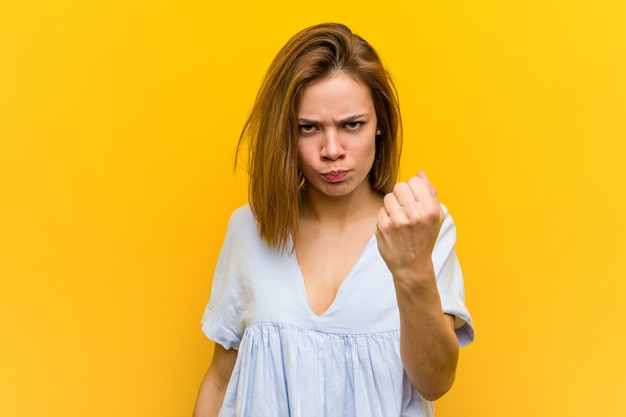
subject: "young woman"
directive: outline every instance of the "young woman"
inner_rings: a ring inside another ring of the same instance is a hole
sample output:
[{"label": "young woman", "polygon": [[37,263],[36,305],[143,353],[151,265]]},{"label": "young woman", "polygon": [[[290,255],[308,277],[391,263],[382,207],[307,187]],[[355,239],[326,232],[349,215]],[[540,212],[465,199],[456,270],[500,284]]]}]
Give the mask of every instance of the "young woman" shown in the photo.
[{"label": "young woman", "polygon": [[239,142],[239,151],[247,144],[249,157],[249,204],[234,211],[214,274],[212,294],[203,318],[203,331],[216,342],[213,360],[201,385],[194,416],[199,417],[218,416],[342,416],[433,416],[433,401],[448,391],[454,381],[459,347],[473,340],[472,320],[465,306],[463,280],[455,250],[455,227],[423,171],[406,182],[396,183],[401,145],[400,115],[394,85],[372,46],[341,24],[321,24],[300,31],[282,48],[269,68]]}]

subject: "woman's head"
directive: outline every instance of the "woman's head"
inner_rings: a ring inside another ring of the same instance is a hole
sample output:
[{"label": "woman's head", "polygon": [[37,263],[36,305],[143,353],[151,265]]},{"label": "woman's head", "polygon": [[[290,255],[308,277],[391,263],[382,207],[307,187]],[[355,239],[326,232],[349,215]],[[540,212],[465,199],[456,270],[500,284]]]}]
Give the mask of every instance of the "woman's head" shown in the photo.
[{"label": "woman's head", "polygon": [[381,193],[390,192],[397,179],[401,142],[401,122],[396,92],[392,81],[375,50],[364,40],[344,25],[328,23],[313,26],[303,30],[290,39],[275,57],[267,72],[258,94],[251,114],[242,132],[239,148],[246,142],[249,146],[250,204],[259,224],[260,234],[270,245],[285,249],[291,237],[297,235],[297,228],[300,194],[299,184],[301,180],[298,168],[298,104],[305,88],[334,74],[345,73],[369,88],[376,113],[377,127],[381,134],[377,137],[375,158],[369,177],[372,188]]}]

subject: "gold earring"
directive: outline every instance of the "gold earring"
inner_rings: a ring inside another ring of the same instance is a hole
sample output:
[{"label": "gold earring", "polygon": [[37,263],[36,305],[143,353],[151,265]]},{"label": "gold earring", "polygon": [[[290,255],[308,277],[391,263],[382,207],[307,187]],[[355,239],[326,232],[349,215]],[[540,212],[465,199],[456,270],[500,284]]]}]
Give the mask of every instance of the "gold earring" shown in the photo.
[{"label": "gold earring", "polygon": [[297,172],[298,176],[298,188],[300,191],[303,187],[304,189],[305,182],[305,178],[301,170],[299,168]]}]

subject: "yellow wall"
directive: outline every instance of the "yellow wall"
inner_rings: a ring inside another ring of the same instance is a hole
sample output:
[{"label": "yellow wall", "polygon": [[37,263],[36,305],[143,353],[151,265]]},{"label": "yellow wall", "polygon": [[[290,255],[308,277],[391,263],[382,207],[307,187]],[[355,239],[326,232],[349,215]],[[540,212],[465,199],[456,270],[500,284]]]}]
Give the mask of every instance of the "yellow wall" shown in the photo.
[{"label": "yellow wall", "polygon": [[276,50],[298,29],[323,20],[345,21],[380,50],[395,76],[401,97],[406,130],[403,178],[424,167],[458,222],[460,255],[466,276],[467,296],[477,327],[477,341],[463,352],[456,386],[438,405],[438,417],[623,416],[626,367],[622,313],[626,288],[626,201],[623,183],[626,178],[626,5],[622,0],[432,1],[235,1],[56,0],[1,0],[0,15],[0,416],[190,416],[198,383],[210,359],[212,345],[200,333],[199,320],[210,291],[210,278],[230,210],[246,201],[245,175],[231,173],[233,148],[263,72]]}]

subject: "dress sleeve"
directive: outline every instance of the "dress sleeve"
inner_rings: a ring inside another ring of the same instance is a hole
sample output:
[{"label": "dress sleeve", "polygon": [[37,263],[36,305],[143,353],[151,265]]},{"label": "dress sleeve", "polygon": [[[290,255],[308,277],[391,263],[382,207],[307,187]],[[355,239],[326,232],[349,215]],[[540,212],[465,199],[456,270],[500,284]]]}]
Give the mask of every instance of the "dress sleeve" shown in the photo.
[{"label": "dress sleeve", "polygon": [[241,225],[241,217],[236,210],[230,218],[227,231],[214,272],[210,299],[205,309],[202,319],[202,330],[208,338],[228,349],[238,349],[244,330],[243,312],[245,303],[245,292],[243,288],[242,272],[243,268],[241,260],[246,258],[241,253],[241,247],[238,243],[241,239],[240,233]]},{"label": "dress sleeve", "polygon": [[459,262],[455,251],[456,237],[456,227],[446,207],[442,206],[445,216],[440,232],[433,251],[433,263],[437,281],[437,285],[441,300],[443,311],[455,317],[455,331],[461,348],[474,340],[474,328],[471,316],[465,304],[465,294],[463,277]]}]

